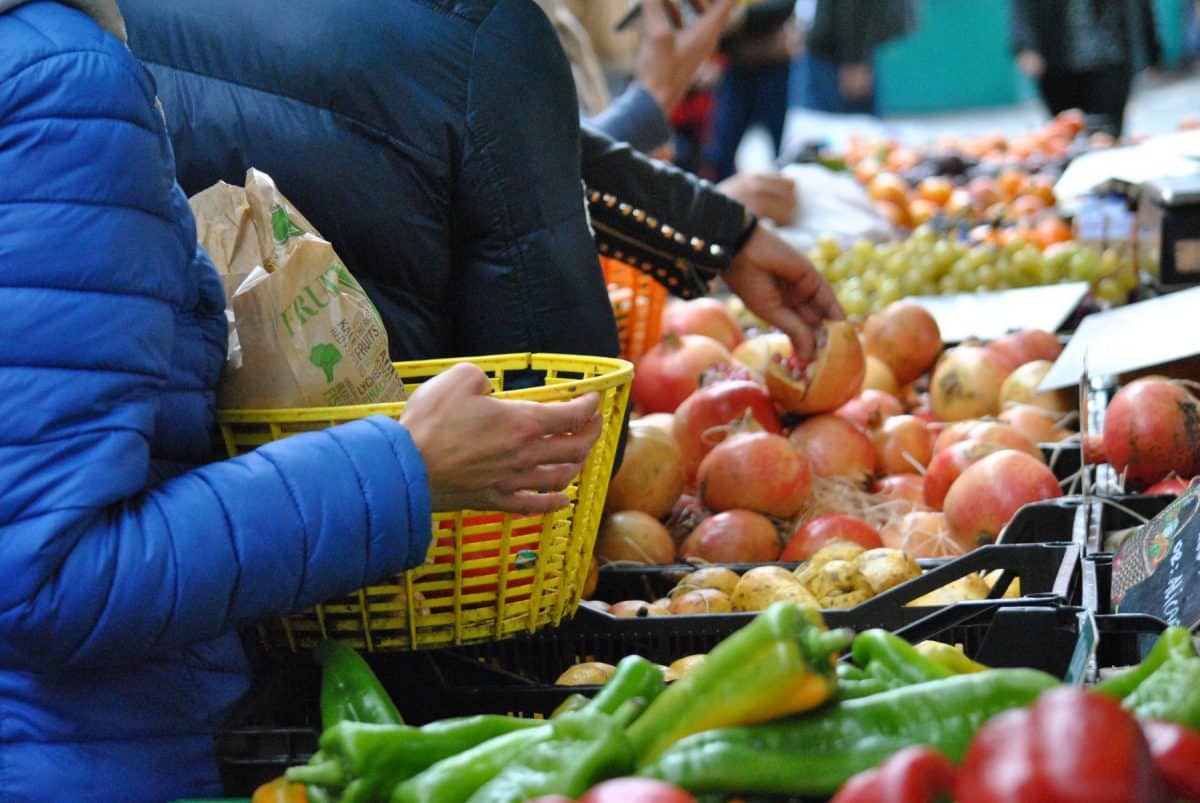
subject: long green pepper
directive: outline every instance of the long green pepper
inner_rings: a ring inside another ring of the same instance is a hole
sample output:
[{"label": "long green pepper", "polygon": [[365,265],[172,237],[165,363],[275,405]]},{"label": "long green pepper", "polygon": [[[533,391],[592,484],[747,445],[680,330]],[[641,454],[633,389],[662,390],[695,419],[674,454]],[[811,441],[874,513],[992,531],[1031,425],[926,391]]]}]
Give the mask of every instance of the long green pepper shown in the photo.
[{"label": "long green pepper", "polygon": [[[521,764],[526,754],[544,755],[547,751],[561,756],[564,765],[569,765],[572,760],[570,752],[563,753],[554,748],[538,747],[555,741],[556,729],[564,719],[571,723],[579,717],[617,717],[622,724],[656,697],[664,686],[662,670],[640,656],[628,656],[618,664],[612,678],[582,710],[562,714],[547,722],[523,720],[534,726],[494,738],[436,762],[412,777],[395,776],[390,800],[394,803],[464,803],[510,765]],[[563,766],[562,772],[570,773],[569,766]],[[547,771],[547,765],[540,765],[540,771]]]},{"label": "long green pepper", "polygon": [[394,703],[366,661],[353,648],[333,640],[325,640],[315,648],[315,656],[322,669],[322,679],[320,693],[320,706],[323,730],[344,721],[399,725],[404,722]]},{"label": "long green pepper", "polygon": [[550,723],[553,737],[530,748],[481,787],[468,799],[468,803],[520,803],[544,795],[557,794],[575,798],[602,779],[630,774],[634,764],[634,754],[624,731],[624,717],[578,711],[564,714]]},{"label": "long green pepper", "polygon": [[1191,632],[1186,628],[1174,626],[1164,630],[1143,662],[1127,671],[1096,685],[1093,690],[1121,699],[1123,707],[1143,719],[1160,719],[1178,723],[1193,729],[1200,729],[1200,657],[1197,653]]},{"label": "long green pepper", "polygon": [[1054,676],[1031,669],[996,669],[897,688],[862,698],[843,701],[810,714],[752,726],[706,731],[683,739],[649,764],[639,767],[638,774],[665,780],[695,793],[713,792],[766,793],[794,795],[830,795],[852,775],[877,765],[900,749],[915,745],[929,745],[956,761],[961,760],[972,737],[987,719],[1002,711],[1028,705],[1043,691],[1061,684]]}]

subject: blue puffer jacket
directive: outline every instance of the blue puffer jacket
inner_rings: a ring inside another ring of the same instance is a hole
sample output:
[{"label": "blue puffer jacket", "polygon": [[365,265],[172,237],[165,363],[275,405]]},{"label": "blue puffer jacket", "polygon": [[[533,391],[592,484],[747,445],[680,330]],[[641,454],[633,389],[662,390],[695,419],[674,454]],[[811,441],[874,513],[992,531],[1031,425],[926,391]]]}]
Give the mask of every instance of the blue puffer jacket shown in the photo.
[{"label": "blue puffer jacket", "polygon": [[175,181],[171,150],[149,76],[125,47],[80,11],[43,0],[0,13],[0,421],[0,770],[0,801],[161,803],[177,797],[218,794],[211,735],[247,686],[247,662],[236,627],[347,592],[422,560],[430,531],[427,477],[407,432],[390,419],[376,418],[273,444],[241,458],[195,467],[209,456],[215,385],[226,345],[222,290],[211,264],[198,250],[190,211]]}]

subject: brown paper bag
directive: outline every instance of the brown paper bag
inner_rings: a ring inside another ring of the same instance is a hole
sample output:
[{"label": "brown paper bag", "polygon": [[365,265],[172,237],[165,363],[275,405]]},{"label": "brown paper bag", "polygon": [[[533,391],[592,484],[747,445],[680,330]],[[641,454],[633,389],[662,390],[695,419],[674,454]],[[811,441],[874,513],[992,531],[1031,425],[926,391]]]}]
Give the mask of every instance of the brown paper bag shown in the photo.
[{"label": "brown paper bag", "polygon": [[200,240],[224,280],[231,322],[230,347],[218,394],[218,406],[229,409],[261,409],[389,402],[405,399],[404,389],[389,360],[386,331],[370,299],[335,254],[333,248],[277,189],[269,176],[252,168],[247,173],[245,189],[220,182],[190,199]]}]

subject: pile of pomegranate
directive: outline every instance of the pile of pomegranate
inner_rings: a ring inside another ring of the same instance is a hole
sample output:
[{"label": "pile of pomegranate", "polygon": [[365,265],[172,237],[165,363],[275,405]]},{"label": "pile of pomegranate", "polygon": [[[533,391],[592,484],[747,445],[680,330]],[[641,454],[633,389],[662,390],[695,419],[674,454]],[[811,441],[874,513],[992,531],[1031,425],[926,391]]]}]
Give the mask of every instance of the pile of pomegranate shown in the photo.
[{"label": "pile of pomegranate", "polygon": [[917,557],[953,557],[994,540],[1020,507],[1064,493],[1040,446],[1072,437],[1065,425],[1075,407],[1070,395],[1037,392],[1037,386],[1062,348],[1054,334],[1036,330],[1017,331],[988,343],[970,343],[945,350],[934,318],[916,303],[899,301],[858,323],[828,321],[819,332],[817,353],[808,361],[797,358],[786,335],[743,328],[728,306],[710,298],[670,304],[664,313],[662,341],[638,361],[631,394],[635,412],[622,466],[611,483],[596,551],[598,562],[670,563],[683,560],[734,564],[803,559],[829,540],[850,540],[868,547],[891,546]]}]

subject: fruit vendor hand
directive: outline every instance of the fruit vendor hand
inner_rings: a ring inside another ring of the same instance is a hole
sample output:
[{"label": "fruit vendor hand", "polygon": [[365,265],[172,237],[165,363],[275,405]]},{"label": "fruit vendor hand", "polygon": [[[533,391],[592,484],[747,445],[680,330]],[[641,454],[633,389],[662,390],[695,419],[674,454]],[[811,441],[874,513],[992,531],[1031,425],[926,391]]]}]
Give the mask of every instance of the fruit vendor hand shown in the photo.
[{"label": "fruit vendor hand", "polygon": [[602,418],[598,412],[599,395],[592,393],[561,404],[492,398],[488,378],[478,366],[465,363],[453,367],[425,383],[412,395],[399,419],[408,430],[426,465],[434,511],[468,509],[531,513],[549,512],[566,506],[569,500],[563,491],[582,466],[601,431]]},{"label": "fruit vendor hand", "polygon": [[1024,50],[1017,54],[1017,65],[1021,72],[1028,77],[1035,80],[1041,77],[1045,71],[1045,61],[1043,56],[1036,51],[1028,50]]},{"label": "fruit vendor hand", "polygon": [[643,5],[643,40],[637,59],[636,78],[655,99],[665,114],[669,114],[683,98],[701,66],[715,51],[719,39],[737,5],[737,0],[715,0],[687,28],[677,29],[672,22],[665,0],[644,0]]},{"label": "fruit vendor hand", "polygon": [[795,222],[797,211],[796,185],[794,181],[778,173],[738,173],[717,184],[717,189],[739,202],[747,209],[760,217],[769,219],[778,225],[787,226]]},{"label": "fruit vendor hand", "polygon": [[729,288],[741,298],[749,310],[787,334],[792,341],[796,354],[807,358],[815,353],[814,329],[825,320],[842,320],[845,316],[831,288],[806,257],[793,248],[767,225],[761,221],[722,275]]}]

